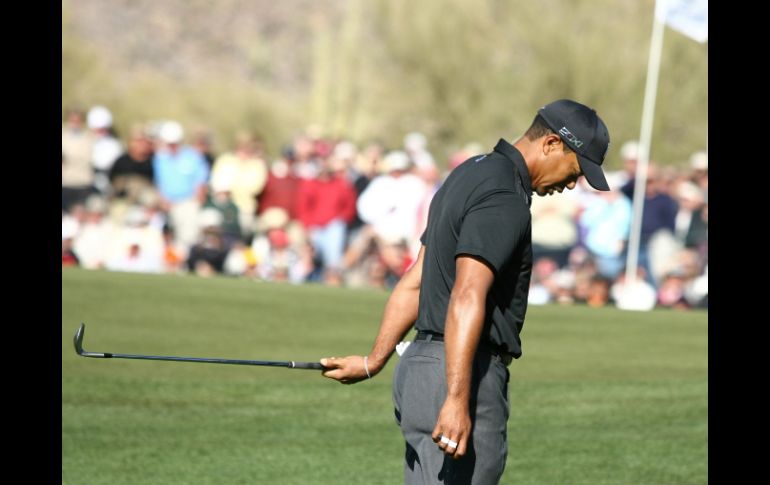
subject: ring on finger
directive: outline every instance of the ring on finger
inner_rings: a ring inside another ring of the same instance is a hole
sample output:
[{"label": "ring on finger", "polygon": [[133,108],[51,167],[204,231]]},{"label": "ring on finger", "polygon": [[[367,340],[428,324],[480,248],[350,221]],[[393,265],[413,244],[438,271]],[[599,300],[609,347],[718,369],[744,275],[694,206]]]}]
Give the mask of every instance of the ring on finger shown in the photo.
[{"label": "ring on finger", "polygon": [[446,444],[448,444],[452,441],[447,437],[442,435],[440,441],[440,442]]},{"label": "ring on finger", "polygon": [[456,449],[458,447],[458,443],[452,440],[448,440],[447,445],[447,447]]}]

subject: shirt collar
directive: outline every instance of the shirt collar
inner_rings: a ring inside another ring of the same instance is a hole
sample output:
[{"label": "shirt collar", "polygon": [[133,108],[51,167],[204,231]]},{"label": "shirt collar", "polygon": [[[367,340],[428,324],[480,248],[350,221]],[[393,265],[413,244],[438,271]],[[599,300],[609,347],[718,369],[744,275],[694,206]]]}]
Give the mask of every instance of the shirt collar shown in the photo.
[{"label": "shirt collar", "polygon": [[522,155],[516,148],[505,140],[501,138],[498,142],[494,149],[496,152],[500,153],[513,162],[520,176],[521,182],[526,194],[529,205],[531,206],[532,194],[531,178]]}]

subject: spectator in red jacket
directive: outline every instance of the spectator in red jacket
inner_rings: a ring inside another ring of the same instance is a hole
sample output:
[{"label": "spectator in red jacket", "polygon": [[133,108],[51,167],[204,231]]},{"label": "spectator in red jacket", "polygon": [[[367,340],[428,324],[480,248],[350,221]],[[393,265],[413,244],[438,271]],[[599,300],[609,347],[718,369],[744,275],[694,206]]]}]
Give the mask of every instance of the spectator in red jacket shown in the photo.
[{"label": "spectator in red jacket", "polygon": [[260,216],[266,211],[271,208],[277,207],[285,210],[292,220],[297,218],[296,206],[299,188],[301,180],[295,172],[294,165],[294,155],[293,150],[289,147],[284,150],[281,158],[275,161],[271,166],[265,187],[257,197],[257,214]]},{"label": "spectator in red jacket", "polygon": [[324,160],[321,172],[316,179],[303,179],[300,185],[297,203],[297,217],[307,229],[309,238],[319,259],[323,280],[326,284],[337,285],[341,284],[341,263],[346,237],[347,226],[354,218],[356,211],[356,191],[346,177],[346,160],[332,156]]}]

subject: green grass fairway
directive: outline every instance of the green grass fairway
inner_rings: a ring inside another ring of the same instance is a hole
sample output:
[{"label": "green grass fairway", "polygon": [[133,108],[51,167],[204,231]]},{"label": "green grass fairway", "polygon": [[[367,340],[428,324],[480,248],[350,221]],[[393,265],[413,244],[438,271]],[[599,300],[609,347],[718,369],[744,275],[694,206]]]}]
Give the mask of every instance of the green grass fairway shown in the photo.
[{"label": "green grass fairway", "polygon": [[[72,338],[81,321],[86,323],[84,346],[89,351],[260,360],[316,360],[323,356],[367,353],[375,335],[387,292],[270,284],[238,279],[126,274],[62,269],[62,484],[401,484],[403,442],[392,413],[391,382],[397,355],[376,379],[348,387],[322,377],[315,371],[246,366],[81,358],[74,351]],[[531,484],[707,484],[708,412],[707,313],[663,311],[645,313],[583,307],[530,307],[522,338],[525,356],[511,365],[509,439],[509,455],[502,483]]]}]

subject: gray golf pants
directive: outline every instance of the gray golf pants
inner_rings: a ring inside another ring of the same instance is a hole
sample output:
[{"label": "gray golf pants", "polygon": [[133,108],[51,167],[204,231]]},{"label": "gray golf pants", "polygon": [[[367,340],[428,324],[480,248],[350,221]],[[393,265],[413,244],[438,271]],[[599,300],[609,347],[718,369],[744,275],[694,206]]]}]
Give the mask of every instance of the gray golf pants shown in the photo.
[{"label": "gray golf pants", "polygon": [[507,435],[506,428],[509,415],[508,388],[509,372],[500,359],[480,349],[475,356],[473,365],[470,413],[473,427],[468,449],[465,456],[458,460],[445,455],[431,437],[438,415],[446,397],[446,384],[444,343],[433,341],[413,341],[399,359],[394,375],[393,392],[396,420],[400,426],[406,442],[404,481],[405,485],[420,484],[442,484],[446,485],[467,484],[498,484],[504,470],[507,454]]}]

